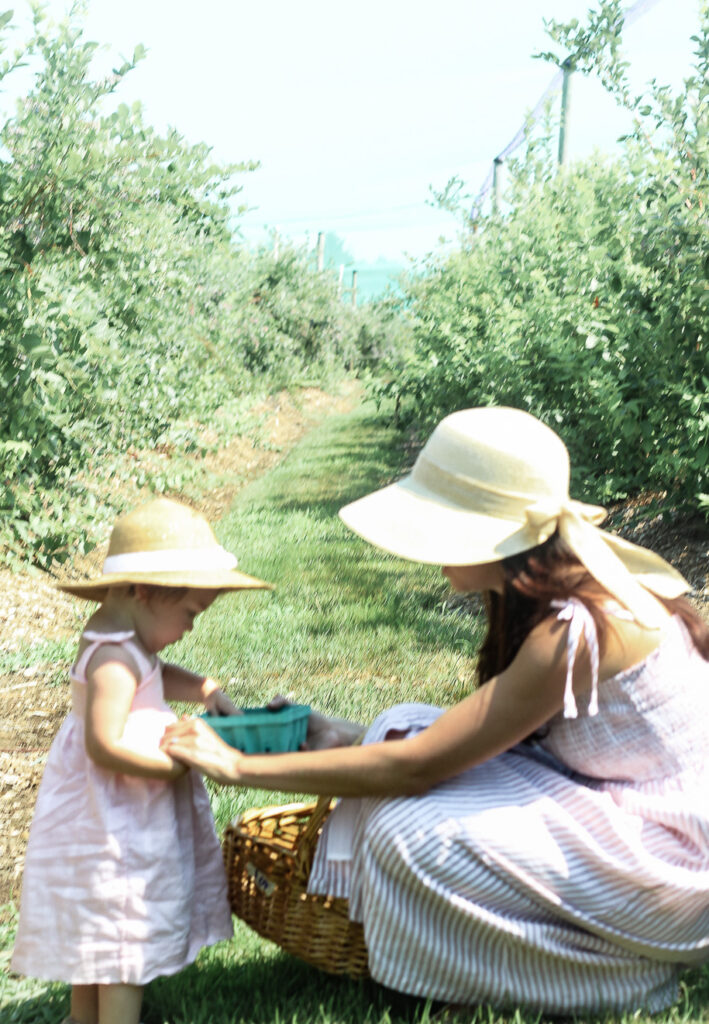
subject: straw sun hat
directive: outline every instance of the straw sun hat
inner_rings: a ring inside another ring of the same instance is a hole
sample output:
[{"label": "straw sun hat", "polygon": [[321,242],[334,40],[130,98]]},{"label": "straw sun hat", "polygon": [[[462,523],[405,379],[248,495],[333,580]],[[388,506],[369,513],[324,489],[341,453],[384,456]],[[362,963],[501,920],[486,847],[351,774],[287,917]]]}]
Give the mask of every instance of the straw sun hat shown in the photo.
[{"label": "straw sun hat", "polygon": [[166,498],[159,498],[141,506],[117,519],[113,528],[101,575],[88,581],[66,581],[57,585],[59,589],[88,600],[103,601],[109,588],[132,583],[141,583],[164,586],[227,590],[254,589],[268,589],[272,585],[236,570],[237,558],[220,546],[205,517],[188,507]]},{"label": "straw sun hat", "polygon": [[594,578],[643,623],[652,627],[662,621],[665,614],[652,594],[673,599],[691,588],[676,570],[654,553],[601,530],[596,525],[605,518],[605,509],[569,498],[569,453],[560,438],[548,427],[525,411],[502,407],[483,407],[458,411],[441,421],[420,453],[408,477],[345,506],[339,514],[348,527],[375,546],[409,560],[438,565],[473,565],[496,561],[527,550],[547,540],[556,530]]}]

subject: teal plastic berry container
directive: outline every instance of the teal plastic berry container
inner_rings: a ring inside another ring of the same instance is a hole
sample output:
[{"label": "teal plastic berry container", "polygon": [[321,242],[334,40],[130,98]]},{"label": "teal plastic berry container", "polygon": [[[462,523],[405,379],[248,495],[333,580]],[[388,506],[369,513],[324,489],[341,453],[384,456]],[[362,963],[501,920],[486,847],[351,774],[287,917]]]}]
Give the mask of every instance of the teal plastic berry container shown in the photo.
[{"label": "teal plastic berry container", "polygon": [[306,738],[310,705],[287,705],[278,709],[270,710],[266,707],[244,708],[242,715],[220,716],[205,714],[201,716],[217,733],[225,742],[247,754],[297,751]]}]

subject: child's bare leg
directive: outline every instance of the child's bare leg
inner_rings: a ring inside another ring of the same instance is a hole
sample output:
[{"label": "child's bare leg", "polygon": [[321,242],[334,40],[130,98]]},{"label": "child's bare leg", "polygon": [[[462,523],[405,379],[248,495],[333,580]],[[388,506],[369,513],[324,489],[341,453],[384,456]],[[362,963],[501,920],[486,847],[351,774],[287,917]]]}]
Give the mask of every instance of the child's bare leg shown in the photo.
[{"label": "child's bare leg", "polygon": [[98,985],[74,985],[71,992],[70,1017],[69,1019],[77,1024],[98,1024]]},{"label": "child's bare leg", "polygon": [[99,1013],[98,1018],[99,1024],[139,1024],[139,1019],[142,1002],[143,990],[142,986],[123,984],[116,984],[112,985],[99,985],[98,992]]}]

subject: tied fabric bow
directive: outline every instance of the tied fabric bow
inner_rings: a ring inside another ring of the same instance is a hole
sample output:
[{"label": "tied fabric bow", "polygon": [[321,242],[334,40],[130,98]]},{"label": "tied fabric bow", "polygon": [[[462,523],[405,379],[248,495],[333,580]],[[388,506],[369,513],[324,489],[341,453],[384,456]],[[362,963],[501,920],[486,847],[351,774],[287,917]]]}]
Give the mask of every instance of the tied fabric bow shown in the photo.
[{"label": "tied fabric bow", "polygon": [[563,714],[565,718],[578,718],[578,711],[573,689],[573,670],[581,636],[585,635],[591,666],[591,695],[588,707],[588,715],[592,717],[598,714],[599,647],[595,624],[589,611],[581,601],[573,598],[567,603],[552,601],[552,607],[561,609],[557,615],[557,619],[570,622],[567,640],[567,669],[564,693]]},{"label": "tied fabric bow", "polygon": [[656,597],[676,598],[690,589],[685,579],[663,559],[655,553],[626,541],[614,534],[599,530],[596,525],[606,516],[603,508],[567,498],[559,501],[544,500],[533,503],[525,509],[526,526],[540,544],[549,538],[557,528],[561,537],[597,582],[631,612],[638,623],[647,628],[660,629],[666,620],[666,611]]}]

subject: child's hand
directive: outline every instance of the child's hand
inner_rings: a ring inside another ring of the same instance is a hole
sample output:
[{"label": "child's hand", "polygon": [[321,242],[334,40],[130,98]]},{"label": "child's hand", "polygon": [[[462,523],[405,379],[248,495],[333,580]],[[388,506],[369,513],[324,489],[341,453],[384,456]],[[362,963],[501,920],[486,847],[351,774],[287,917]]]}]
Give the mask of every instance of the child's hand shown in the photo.
[{"label": "child's hand", "polygon": [[235,706],[229,697],[220,688],[215,688],[205,697],[204,702],[205,708],[209,714],[223,716],[241,715],[243,712]]}]

